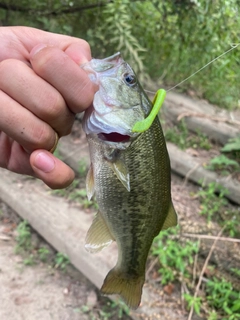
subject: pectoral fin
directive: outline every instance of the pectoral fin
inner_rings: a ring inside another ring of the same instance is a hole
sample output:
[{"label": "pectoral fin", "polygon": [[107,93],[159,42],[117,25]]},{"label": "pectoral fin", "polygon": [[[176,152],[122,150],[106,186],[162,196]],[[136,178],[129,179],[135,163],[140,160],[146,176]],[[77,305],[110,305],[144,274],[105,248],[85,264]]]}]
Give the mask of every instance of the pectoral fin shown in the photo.
[{"label": "pectoral fin", "polygon": [[93,222],[88,231],[85,242],[85,246],[86,250],[92,253],[98,252],[99,251],[110,244],[115,240],[113,236],[111,235],[110,231],[103,218],[100,212],[98,212],[94,218]]},{"label": "pectoral fin", "polygon": [[90,201],[92,197],[93,196],[95,191],[94,188],[94,182],[93,167],[92,162],[91,164],[86,177],[86,188],[88,200]]},{"label": "pectoral fin", "polygon": [[168,229],[169,227],[176,226],[178,221],[177,215],[174,208],[172,203],[171,202],[169,209],[168,214],[165,220],[163,225],[162,230]]},{"label": "pectoral fin", "polygon": [[127,166],[125,164],[122,160],[118,159],[113,162],[109,162],[109,164],[112,169],[120,181],[126,189],[130,192],[130,177]]}]

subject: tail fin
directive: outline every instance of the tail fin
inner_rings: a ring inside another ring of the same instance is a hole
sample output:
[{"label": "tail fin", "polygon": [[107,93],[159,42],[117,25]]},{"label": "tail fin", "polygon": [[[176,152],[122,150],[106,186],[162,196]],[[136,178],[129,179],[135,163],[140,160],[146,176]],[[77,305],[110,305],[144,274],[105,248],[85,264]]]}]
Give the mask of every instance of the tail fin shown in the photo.
[{"label": "tail fin", "polygon": [[145,280],[144,276],[141,276],[137,278],[133,278],[127,277],[120,271],[116,269],[116,267],[111,270],[110,271],[106,277],[102,286],[101,291],[104,294],[119,294],[130,308],[135,309],[138,307],[141,301],[142,289]]}]

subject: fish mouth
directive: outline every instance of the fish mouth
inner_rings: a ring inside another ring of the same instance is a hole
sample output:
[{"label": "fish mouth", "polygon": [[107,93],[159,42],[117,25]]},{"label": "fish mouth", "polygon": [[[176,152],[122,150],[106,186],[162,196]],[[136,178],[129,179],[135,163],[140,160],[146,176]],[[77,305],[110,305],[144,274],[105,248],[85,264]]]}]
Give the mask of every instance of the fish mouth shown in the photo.
[{"label": "fish mouth", "polygon": [[119,143],[129,142],[130,138],[130,136],[128,135],[123,135],[117,132],[113,132],[109,133],[100,133],[98,134],[98,138],[104,141]]}]

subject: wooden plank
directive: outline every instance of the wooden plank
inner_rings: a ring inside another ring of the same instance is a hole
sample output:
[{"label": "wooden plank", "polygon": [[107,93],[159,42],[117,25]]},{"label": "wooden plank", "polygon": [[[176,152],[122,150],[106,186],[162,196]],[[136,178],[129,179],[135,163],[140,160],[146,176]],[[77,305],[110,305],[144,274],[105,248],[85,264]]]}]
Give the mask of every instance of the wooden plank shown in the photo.
[{"label": "wooden plank", "polygon": [[[240,183],[228,177],[222,177],[211,171],[205,169],[195,156],[194,157],[181,150],[172,143],[167,143],[167,146],[171,162],[171,167],[174,172],[183,177],[187,177],[191,181],[198,184],[201,184],[201,181],[207,184],[211,182],[216,182],[220,185],[229,190],[229,194],[225,196],[235,203],[240,204]],[[78,161],[84,157],[85,161],[89,163],[88,149],[88,145],[83,142],[82,148],[80,143],[79,145],[71,143],[71,137],[68,136],[61,139],[59,146],[59,150],[63,158],[76,172],[78,168]],[[68,145],[68,149],[64,148]],[[74,156],[75,160],[71,158]]]},{"label": "wooden plank", "polygon": [[171,167],[173,171],[182,176],[198,184],[202,183],[207,184],[211,182],[215,182],[220,185],[229,190],[229,194],[226,195],[227,198],[236,203],[240,205],[240,183],[228,177],[222,177],[211,171],[205,169],[202,165],[197,159],[176,147],[174,144],[168,143],[167,146],[169,154],[171,161]]},{"label": "wooden plank", "polygon": [[[175,93],[168,93],[164,102],[163,111],[166,117],[174,123],[178,123],[178,117],[185,114],[192,114],[192,116],[188,116],[184,118],[187,126],[191,131],[196,132],[200,131],[208,136],[212,140],[222,144],[223,145],[227,143],[229,139],[237,136],[240,132],[240,120],[237,114],[233,116],[229,111],[218,109],[206,102],[196,101],[188,97]],[[222,121],[215,121],[211,119],[218,118],[222,120]],[[227,120],[234,122],[231,124],[223,121]]]},{"label": "wooden plank", "polygon": [[[88,229],[92,220],[92,215],[85,212],[67,202],[64,198],[53,196],[48,188],[44,186],[41,182],[34,179],[24,179],[20,176],[0,168],[0,198],[24,219],[26,219],[37,232],[58,251],[67,255],[74,266],[79,270],[93,283],[99,288],[101,287],[103,280],[107,273],[115,264],[117,260],[117,249],[115,244],[113,244],[98,254],[91,254],[86,251],[84,247],[84,240]],[[173,319],[180,320],[184,319],[183,315],[177,310],[172,310],[159,293],[149,289],[146,284],[143,291],[142,302],[141,307],[136,311],[132,311],[131,315],[133,319],[157,319],[156,315],[161,315],[161,320]]]},{"label": "wooden plank", "polygon": [[[60,252],[66,254],[74,265],[81,268],[82,273],[87,277],[99,288],[102,280],[102,275],[107,273],[109,269],[113,266],[117,255],[116,251],[112,248],[108,251],[94,255],[87,252],[84,248],[84,241],[87,230],[91,223],[92,215],[87,214],[78,208],[73,206],[67,202],[64,198],[53,196],[48,188],[44,186],[40,181],[34,180],[27,180],[23,181],[19,180],[20,176],[11,173],[1,168],[0,173],[1,178],[0,185],[0,195],[2,200],[10,206],[13,210],[30,223],[32,227]],[[105,264],[105,254],[107,259]]]}]

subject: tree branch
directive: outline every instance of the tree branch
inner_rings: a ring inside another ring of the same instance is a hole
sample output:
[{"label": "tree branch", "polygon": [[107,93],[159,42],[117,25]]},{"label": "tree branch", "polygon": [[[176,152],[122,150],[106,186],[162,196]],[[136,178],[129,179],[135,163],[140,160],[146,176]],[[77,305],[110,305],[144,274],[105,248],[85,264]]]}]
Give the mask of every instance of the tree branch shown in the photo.
[{"label": "tree branch", "polygon": [[97,8],[105,6],[110,2],[112,2],[112,0],[111,0],[103,2],[99,2],[95,4],[91,4],[83,6],[74,6],[70,7],[70,6],[56,10],[40,10],[37,8],[27,8],[13,4],[0,3],[0,9],[8,10],[12,11],[30,13],[34,12],[38,12],[39,15],[54,15],[69,14],[77,12],[80,12],[85,10]]}]

